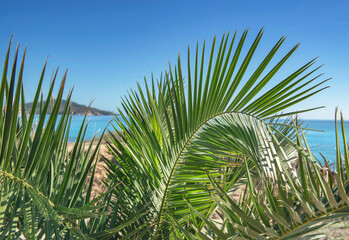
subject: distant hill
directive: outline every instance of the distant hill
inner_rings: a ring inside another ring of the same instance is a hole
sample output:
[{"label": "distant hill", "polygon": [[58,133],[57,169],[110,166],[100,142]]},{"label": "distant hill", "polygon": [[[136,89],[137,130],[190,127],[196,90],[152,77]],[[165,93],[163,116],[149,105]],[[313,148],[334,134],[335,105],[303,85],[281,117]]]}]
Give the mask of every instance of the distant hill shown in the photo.
[{"label": "distant hill", "polygon": [[[71,102],[71,112],[75,115],[84,115],[86,112],[88,107],[85,105],[80,104],[73,102]],[[90,107],[88,113],[88,115],[114,115],[114,113],[109,111],[99,110],[100,109]],[[63,113],[66,102],[67,101],[63,100],[62,101],[59,111],[60,114]],[[26,110],[29,111],[32,107],[32,102],[28,103],[26,103]],[[48,113],[50,113],[51,105],[51,101],[49,105]],[[36,110],[36,113],[39,113],[39,103],[38,106]]]}]

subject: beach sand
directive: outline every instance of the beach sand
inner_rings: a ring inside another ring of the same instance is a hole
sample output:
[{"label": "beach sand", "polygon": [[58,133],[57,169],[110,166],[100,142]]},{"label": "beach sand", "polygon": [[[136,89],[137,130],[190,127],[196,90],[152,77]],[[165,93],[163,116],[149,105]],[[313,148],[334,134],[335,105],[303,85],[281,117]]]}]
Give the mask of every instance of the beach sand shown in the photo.
[{"label": "beach sand", "polygon": [[[97,196],[100,193],[105,192],[106,188],[103,183],[103,179],[107,178],[106,171],[106,164],[104,159],[106,158],[110,160],[114,158],[113,157],[111,153],[107,150],[106,144],[102,144],[100,147],[99,153],[98,160],[95,173],[91,196],[92,198]],[[69,151],[73,148],[74,144],[75,143],[68,143],[68,151]],[[89,145],[89,141],[85,146],[85,150],[87,150]],[[94,143],[92,148],[95,149],[96,145],[96,143]]]}]

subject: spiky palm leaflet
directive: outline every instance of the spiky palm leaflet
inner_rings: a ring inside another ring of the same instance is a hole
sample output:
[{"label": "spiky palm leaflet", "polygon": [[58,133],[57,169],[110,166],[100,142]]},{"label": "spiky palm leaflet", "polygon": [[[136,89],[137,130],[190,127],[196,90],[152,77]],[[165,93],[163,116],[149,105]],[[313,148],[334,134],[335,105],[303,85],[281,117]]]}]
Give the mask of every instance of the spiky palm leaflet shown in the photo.
[{"label": "spiky palm leaflet", "polygon": [[[290,129],[290,124],[277,123],[273,120],[313,109],[283,113],[288,108],[326,88],[320,86],[328,80],[311,85],[320,75],[313,76],[317,69],[309,70],[315,60],[310,61],[284,79],[279,81],[270,88],[266,86],[298,47],[297,45],[271,67],[269,66],[285,39],[283,36],[254,70],[247,71],[264,31],[260,31],[248,50],[246,56],[242,58],[242,51],[247,35],[246,30],[239,40],[236,32],[231,39],[224,35],[215,53],[216,39],[213,40],[207,66],[205,66],[205,43],[200,54],[198,44],[195,53],[194,67],[192,68],[189,48],[188,52],[187,77],[185,81],[180,57],[176,66],[168,70],[159,81],[152,79],[149,86],[146,81],[144,89],[139,85],[138,91],[131,91],[122,103],[123,110],[119,110],[120,117],[116,116],[114,125],[116,133],[122,138],[121,142],[116,136],[110,135],[108,147],[118,163],[109,162],[109,177],[111,181],[122,183],[114,191],[115,197],[136,211],[148,203],[148,213],[130,228],[137,228],[149,222],[152,227],[146,237],[167,238],[177,229],[173,228],[168,212],[180,223],[185,223],[191,218],[192,212],[183,200],[183,194],[199,213],[208,218],[217,205],[206,190],[211,181],[205,172],[209,171],[214,179],[227,191],[244,178],[247,170],[243,160],[248,160],[248,166],[272,178],[276,178],[278,161],[288,161],[291,157],[292,145],[283,141],[284,149],[280,158],[273,156],[278,152],[270,152],[274,148],[266,139],[275,137],[274,129]],[[262,125],[252,130],[258,132],[255,139],[248,138],[251,128],[237,128],[227,141],[234,144],[228,149],[219,149],[220,145],[226,143],[219,140],[219,136],[226,131],[223,125],[214,132],[210,132],[206,126],[214,123],[227,121],[226,117],[230,119],[228,124],[243,126],[256,126],[257,122]],[[207,141],[214,134],[218,140],[210,145]],[[195,154],[189,150],[197,147]],[[200,225],[204,222],[199,219]]]}]

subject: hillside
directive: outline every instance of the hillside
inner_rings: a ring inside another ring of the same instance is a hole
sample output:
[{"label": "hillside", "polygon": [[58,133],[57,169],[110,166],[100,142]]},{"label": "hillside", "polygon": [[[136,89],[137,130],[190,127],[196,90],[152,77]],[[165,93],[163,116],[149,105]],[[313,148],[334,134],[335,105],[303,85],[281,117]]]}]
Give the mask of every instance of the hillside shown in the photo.
[{"label": "hillside", "polygon": [[[71,112],[75,115],[84,115],[86,112],[88,107],[85,105],[79,104],[75,102],[71,102]],[[109,111],[102,110],[95,108],[90,107],[88,113],[88,115],[114,115],[114,113]],[[60,115],[63,112],[66,102],[67,101],[63,100],[62,101],[59,111]],[[26,103],[26,109],[28,112],[30,108],[31,110],[32,105],[32,102],[28,103]],[[48,113],[50,113],[51,105],[51,103],[50,102]],[[36,110],[36,113],[40,112],[39,111],[39,105]],[[45,100],[44,103],[45,105]]]}]

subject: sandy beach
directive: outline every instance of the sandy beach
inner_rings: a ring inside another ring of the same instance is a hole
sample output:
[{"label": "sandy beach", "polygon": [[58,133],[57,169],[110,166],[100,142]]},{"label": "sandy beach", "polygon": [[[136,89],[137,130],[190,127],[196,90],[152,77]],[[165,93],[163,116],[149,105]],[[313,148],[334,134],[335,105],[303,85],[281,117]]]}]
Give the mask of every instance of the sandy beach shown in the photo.
[{"label": "sandy beach", "polygon": [[[113,159],[112,155],[108,150],[105,143],[101,144],[97,161],[98,161],[97,164],[94,179],[92,190],[92,197],[94,197],[103,192],[106,188],[102,182],[105,177],[106,179],[106,171],[105,169],[106,165],[104,160],[105,158],[109,159]],[[74,143],[68,143],[68,152],[69,150],[70,152],[74,145]],[[85,146],[85,150],[87,150],[89,145],[88,141]],[[93,143],[93,147],[91,148],[95,149],[97,143]]]}]

